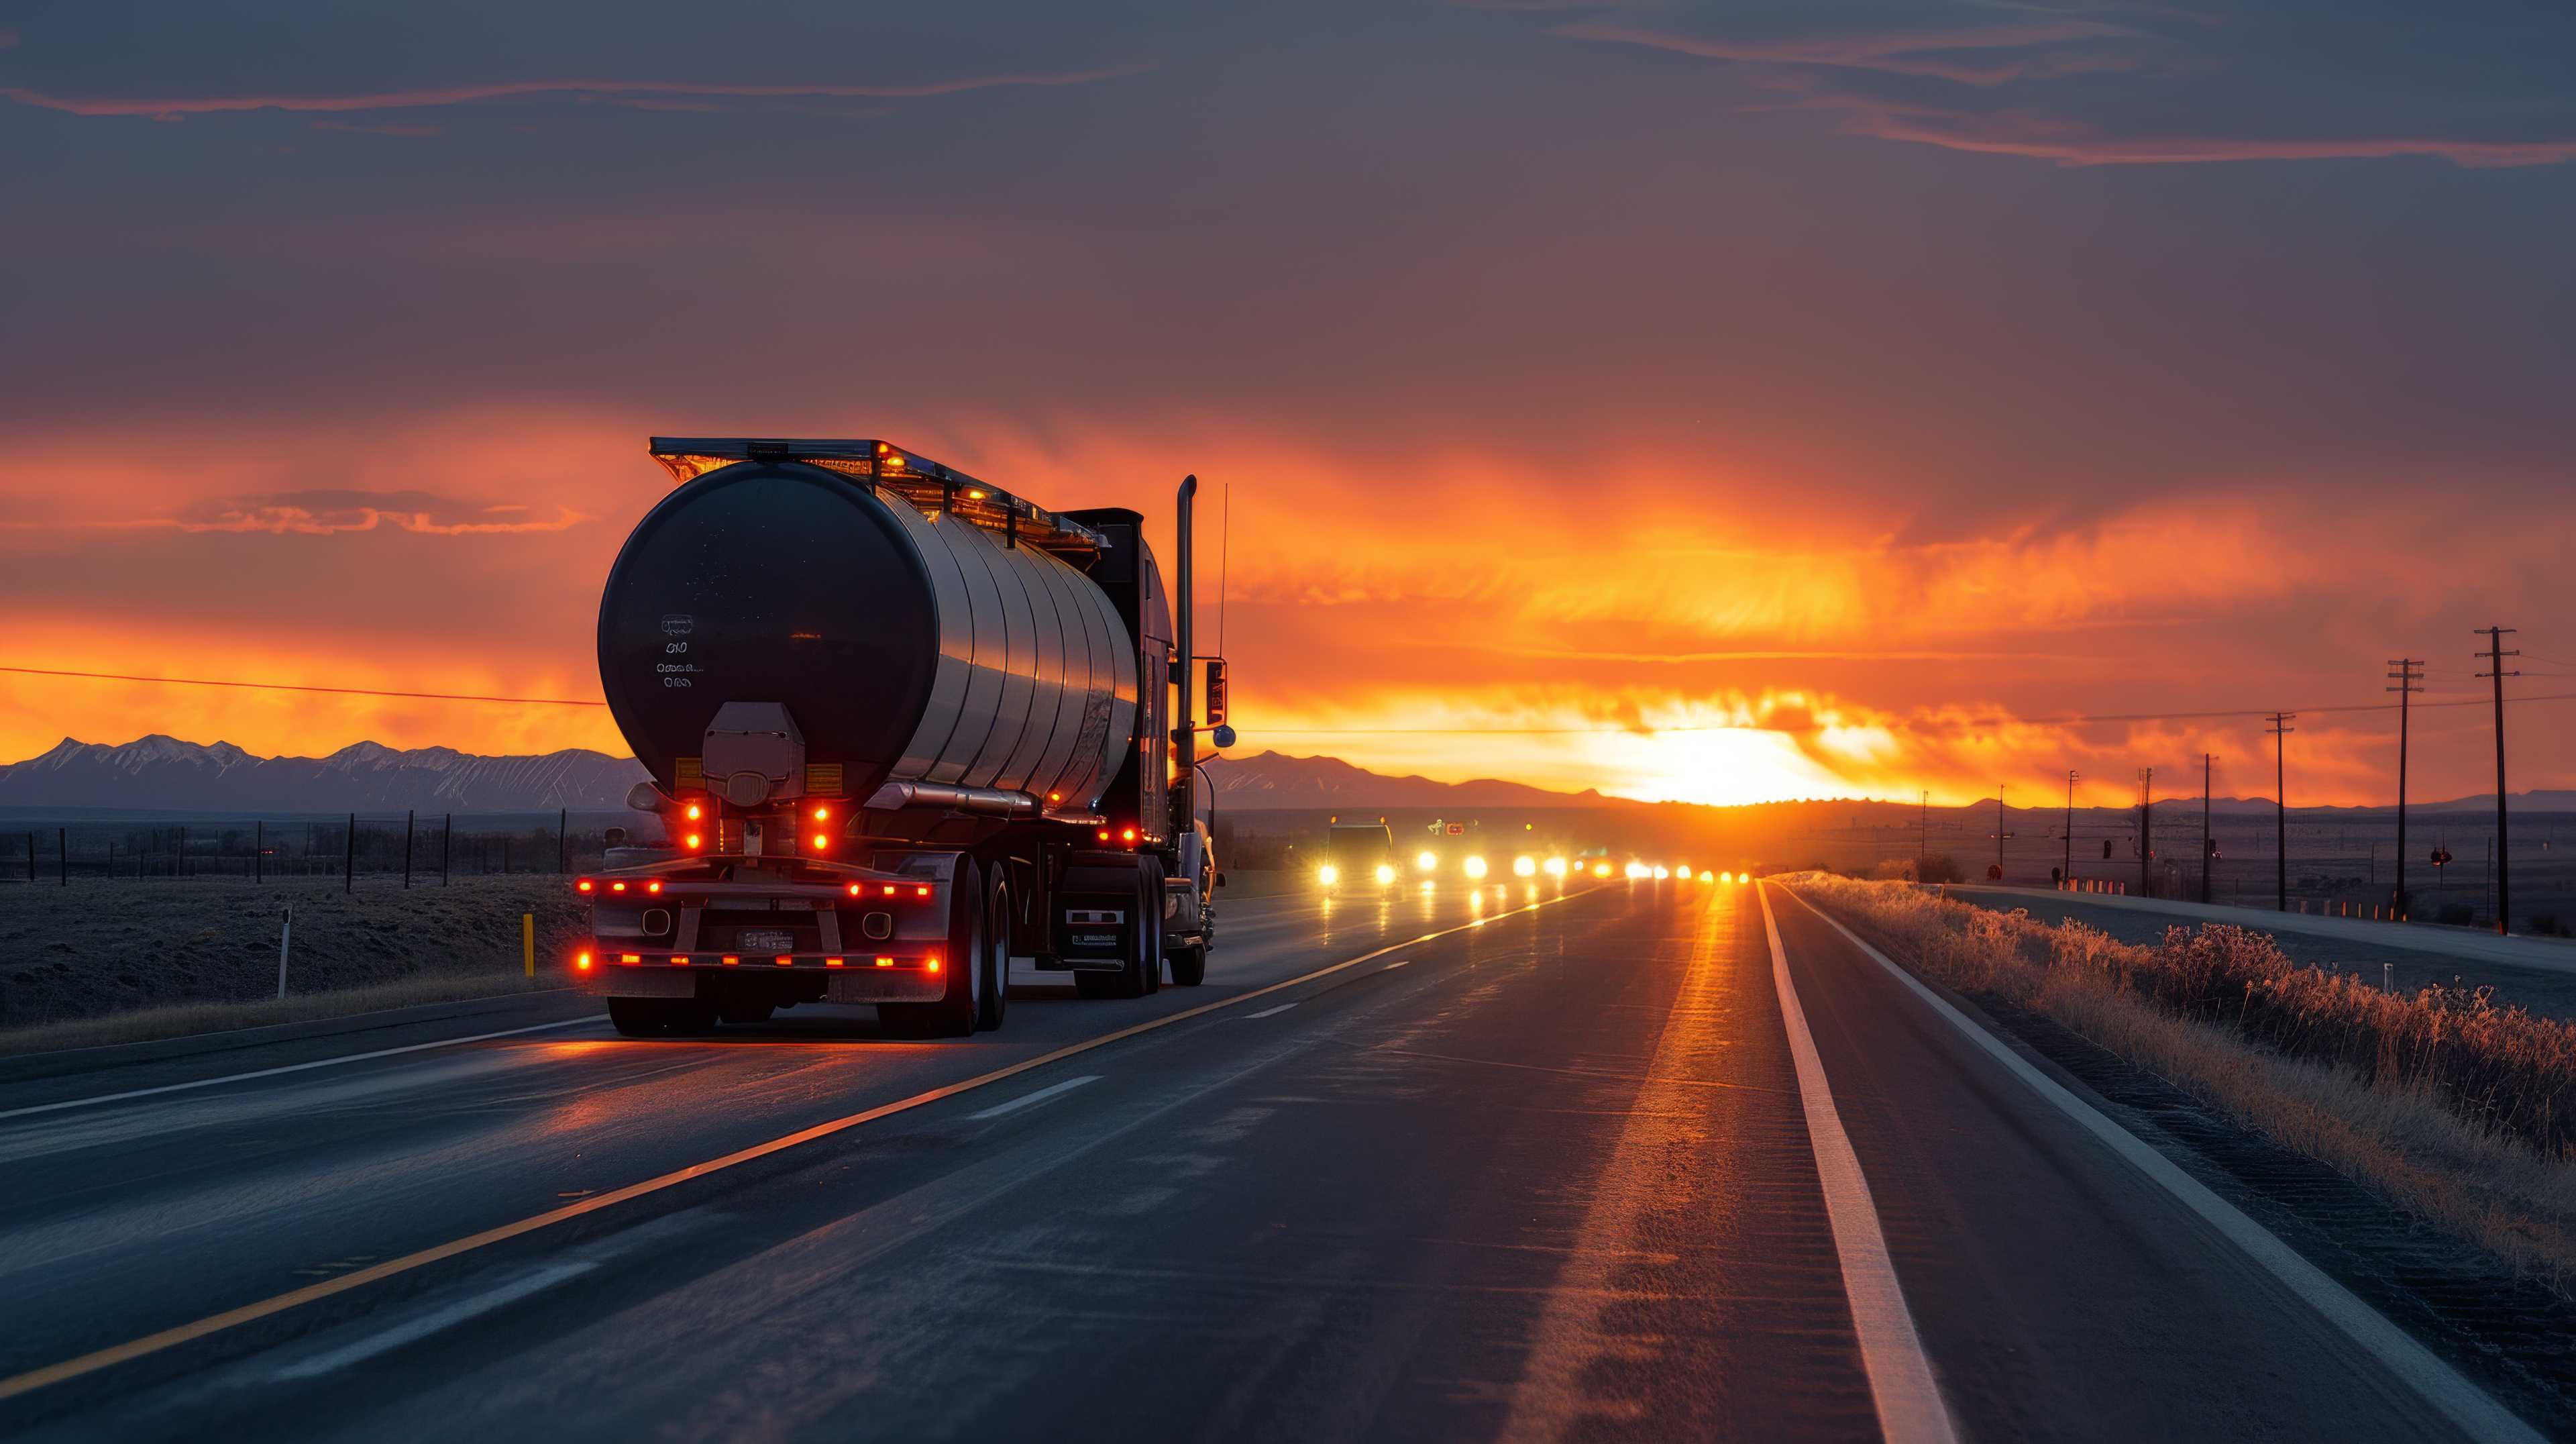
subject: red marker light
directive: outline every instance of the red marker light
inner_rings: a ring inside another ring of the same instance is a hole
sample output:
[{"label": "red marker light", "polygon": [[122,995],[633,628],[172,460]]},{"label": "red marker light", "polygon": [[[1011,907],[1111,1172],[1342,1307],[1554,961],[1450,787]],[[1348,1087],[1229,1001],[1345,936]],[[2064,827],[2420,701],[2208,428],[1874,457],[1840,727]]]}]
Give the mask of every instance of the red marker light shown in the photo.
[{"label": "red marker light", "polygon": [[692,803],[687,806],[684,813],[686,819],[692,821],[700,820],[703,815],[702,807],[698,804]]},{"label": "red marker light", "polygon": [[702,835],[693,832],[686,835],[685,840],[685,846],[691,850],[698,850],[702,845]]},{"label": "red marker light", "polygon": [[1132,844],[1138,840],[1138,831],[1133,828],[1127,828],[1122,831],[1122,841]]},{"label": "red marker light", "polygon": [[578,891],[588,893],[594,890],[595,885],[592,880],[585,878],[578,881],[576,885]]},{"label": "red marker light", "polygon": [[916,886],[916,896],[925,898],[931,896],[932,892],[932,888],[926,885]]},{"label": "red marker light", "polygon": [[721,957],[721,963],[725,966],[738,966],[740,962],[739,956],[731,955],[726,955]]},{"label": "red marker light", "polygon": [[874,966],[881,968],[891,968],[894,964],[894,959],[890,956],[877,956],[874,960]]},{"label": "red marker light", "polygon": [[930,955],[926,961],[926,971],[937,974],[941,969],[941,961],[937,955]]},{"label": "red marker light", "polygon": [[592,964],[592,955],[587,950],[576,953],[574,963],[576,971],[588,971]]},{"label": "red marker light", "polygon": [[663,887],[662,883],[657,880],[647,883],[645,890],[651,894],[658,894],[662,891]]},{"label": "red marker light", "polygon": [[887,884],[883,886],[883,896],[894,896],[897,891],[897,887],[892,884]]},{"label": "red marker light", "polygon": [[639,954],[621,954],[619,960],[621,964],[640,964],[641,959]]},{"label": "red marker light", "polygon": [[826,957],[824,961],[826,967],[836,968],[844,966],[844,959],[840,957]]},{"label": "red marker light", "polygon": [[1097,834],[1098,840],[1104,841],[1109,840],[1111,835],[1108,829],[1103,828],[1099,830]]},{"label": "red marker light", "polygon": [[673,955],[670,960],[671,964],[677,966],[687,966],[690,962],[690,958],[685,955]]},{"label": "red marker light", "polygon": [[611,890],[614,892],[623,892],[627,890],[627,884],[621,881],[611,883]]},{"label": "red marker light", "polygon": [[855,897],[861,894],[861,885],[857,883],[852,883],[847,885],[847,895]]},{"label": "red marker light", "polygon": [[827,835],[820,833],[815,833],[812,838],[812,846],[817,852],[828,850],[829,844],[829,839]]},{"label": "red marker light", "polygon": [[789,966],[793,964],[793,959],[791,955],[778,955],[773,960],[776,965],[781,966]]},{"label": "red marker light", "polygon": [[831,811],[825,807],[817,807],[813,813],[813,819],[818,822],[828,821]]}]

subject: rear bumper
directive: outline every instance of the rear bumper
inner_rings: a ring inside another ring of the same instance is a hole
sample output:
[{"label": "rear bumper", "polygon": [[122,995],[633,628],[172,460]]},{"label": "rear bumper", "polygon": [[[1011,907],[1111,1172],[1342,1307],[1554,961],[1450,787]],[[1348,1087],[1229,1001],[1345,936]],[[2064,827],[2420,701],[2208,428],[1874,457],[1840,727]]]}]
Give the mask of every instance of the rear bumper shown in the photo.
[{"label": "rear bumper", "polygon": [[781,966],[772,962],[674,966],[667,963],[627,965],[613,962],[596,970],[587,990],[604,997],[717,999],[767,993],[837,1004],[865,1004],[939,1001],[946,994],[946,973],[929,971],[918,959],[901,966],[882,968],[850,962],[832,968],[817,958]]}]

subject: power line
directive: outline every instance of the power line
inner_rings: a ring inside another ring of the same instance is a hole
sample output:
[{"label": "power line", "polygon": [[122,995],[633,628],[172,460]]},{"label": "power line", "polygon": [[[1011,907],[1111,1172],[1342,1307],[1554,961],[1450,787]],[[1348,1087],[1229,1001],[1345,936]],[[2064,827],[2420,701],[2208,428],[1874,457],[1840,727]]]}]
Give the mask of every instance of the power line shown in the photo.
[{"label": "power line", "polygon": [[[1501,727],[1487,726],[1395,728],[1258,728],[1266,736],[1495,735],[1595,735],[1687,733],[1746,730],[1732,725],[1630,726],[1616,724],[1567,727]],[[2085,714],[2027,717],[2000,715],[1966,719],[1972,725],[2012,724],[2072,726],[2144,721],[2176,721],[2230,719],[2268,720],[2275,714],[2269,709],[2156,713]],[[2401,703],[2310,706],[2299,710],[2309,713],[2352,713],[2400,711]],[[2415,708],[2456,708],[2488,706],[2487,697],[2419,702]],[[2507,699],[2508,704],[2576,700],[2576,692],[2557,694],[2533,694]]]},{"label": "power line", "polygon": [[0,666],[0,673],[237,689],[366,696],[422,700],[443,700],[549,706],[603,707],[608,704],[600,700],[517,697],[477,694],[461,694],[152,676],[10,666]]}]

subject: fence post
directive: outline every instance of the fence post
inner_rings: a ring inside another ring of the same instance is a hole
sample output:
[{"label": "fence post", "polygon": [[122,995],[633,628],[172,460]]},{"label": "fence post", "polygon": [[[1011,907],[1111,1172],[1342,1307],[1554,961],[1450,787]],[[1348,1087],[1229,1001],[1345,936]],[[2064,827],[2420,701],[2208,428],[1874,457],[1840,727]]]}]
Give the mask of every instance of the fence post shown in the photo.
[{"label": "fence post", "polygon": [[31,829],[26,832],[26,863],[27,879],[30,884],[37,882],[37,848],[36,833]]},{"label": "fence post", "polygon": [[177,827],[177,856],[174,866],[174,877],[183,878],[187,876],[187,830],[184,824]]},{"label": "fence post", "polygon": [[452,823],[453,817],[452,812],[444,815],[442,827],[441,862],[440,870],[442,887],[448,886],[450,875],[450,862],[452,843]]},{"label": "fence post", "polygon": [[501,873],[506,876],[510,873],[509,844],[510,840],[506,832],[501,838]]},{"label": "fence post", "polygon": [[407,810],[403,860],[403,888],[409,890],[411,883],[414,831],[416,810]]},{"label": "fence post", "polygon": [[557,876],[566,873],[567,847],[568,808],[559,810],[558,835],[558,859]]},{"label": "fence post", "polygon": [[68,855],[67,828],[58,828],[58,879],[60,886],[68,887]]},{"label": "fence post", "polygon": [[535,977],[535,934],[533,913],[523,913],[523,965],[525,976],[532,979]]},{"label": "fence post", "polygon": [[289,948],[291,936],[292,906],[288,905],[282,912],[277,991],[277,999],[281,1001],[286,998]]},{"label": "fence post", "polygon": [[354,813],[349,813],[344,843],[344,893],[353,892],[354,875],[355,820]]},{"label": "fence post", "polygon": [[264,820],[255,820],[254,851],[254,883],[264,881]]}]

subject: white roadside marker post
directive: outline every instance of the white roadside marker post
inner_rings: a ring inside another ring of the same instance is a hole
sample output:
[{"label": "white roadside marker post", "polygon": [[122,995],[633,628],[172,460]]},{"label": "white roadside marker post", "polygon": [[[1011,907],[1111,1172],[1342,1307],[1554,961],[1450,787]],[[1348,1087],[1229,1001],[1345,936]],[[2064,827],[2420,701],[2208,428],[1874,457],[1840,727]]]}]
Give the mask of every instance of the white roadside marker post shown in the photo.
[{"label": "white roadside marker post", "polygon": [[282,909],[277,991],[277,1000],[284,1001],[287,990],[287,975],[291,927],[292,909],[290,905]]},{"label": "white roadside marker post", "polygon": [[2383,967],[2383,991],[2393,995],[2395,991],[2394,962],[2384,962]]}]

